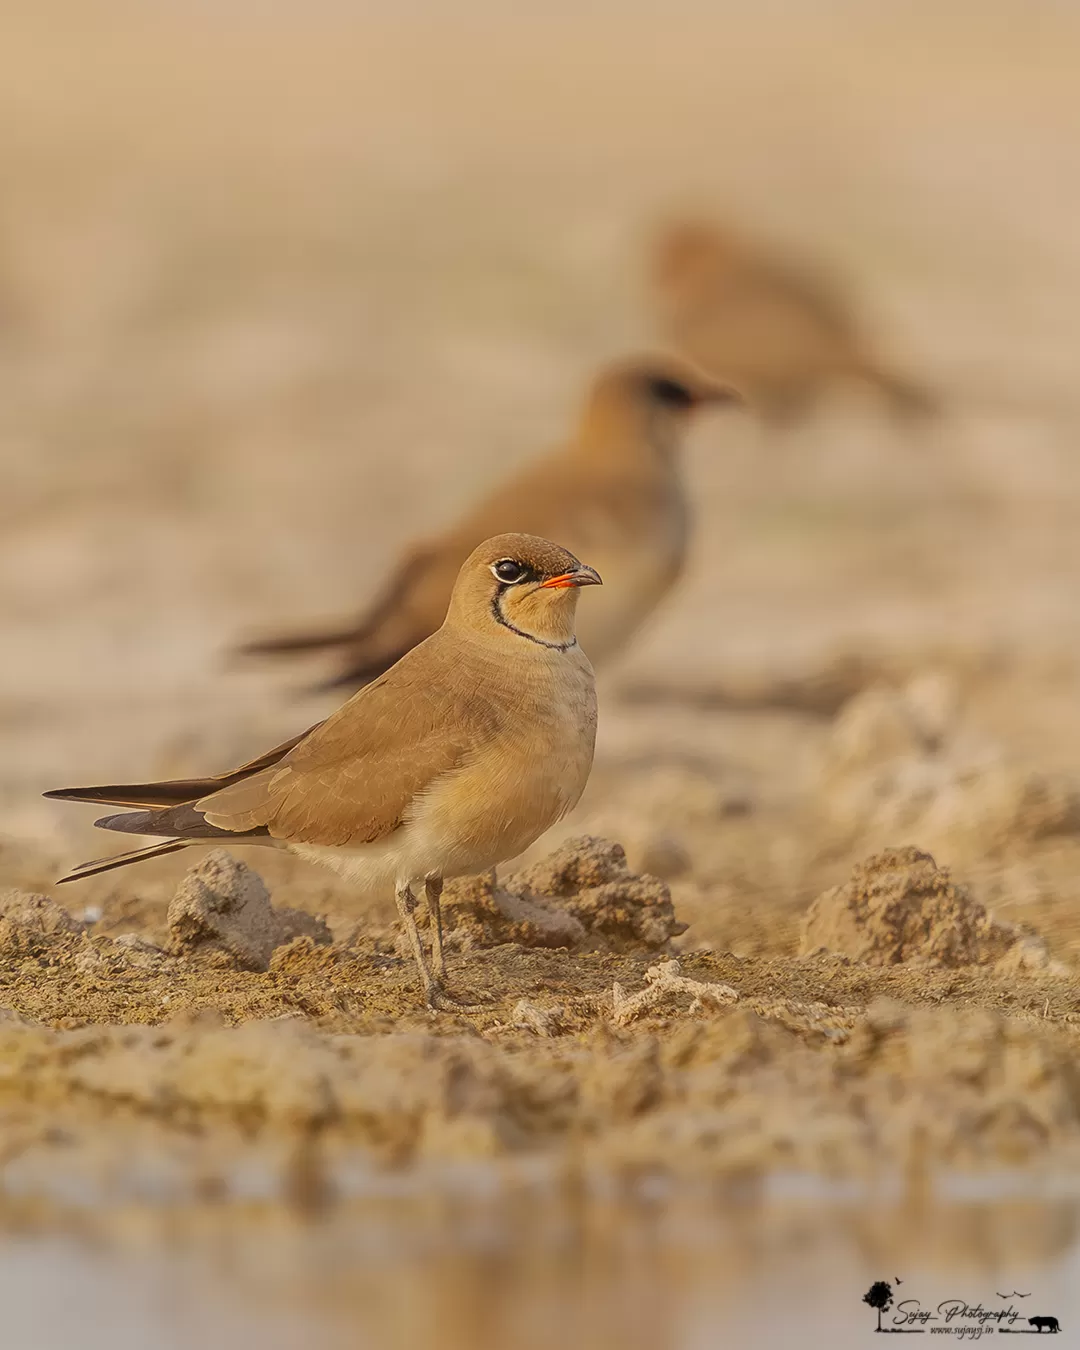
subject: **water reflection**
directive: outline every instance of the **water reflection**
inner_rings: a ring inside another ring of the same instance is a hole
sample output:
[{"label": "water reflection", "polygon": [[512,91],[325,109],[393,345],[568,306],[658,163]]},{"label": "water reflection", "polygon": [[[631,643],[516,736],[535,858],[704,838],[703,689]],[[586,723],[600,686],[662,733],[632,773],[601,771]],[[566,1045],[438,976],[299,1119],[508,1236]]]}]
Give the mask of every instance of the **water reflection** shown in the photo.
[{"label": "water reflection", "polygon": [[[410,1188],[334,1203],[310,1218],[277,1203],[203,1203],[72,1212],[64,1224],[26,1208],[10,1211],[0,1273],[6,1344],[14,1347],[205,1350],[240,1344],[264,1347],[445,1347],[449,1350],[543,1350],[562,1341],[596,1350],[659,1347],[688,1350],[717,1346],[865,1345],[877,1322],[862,1296],[877,1280],[888,1281],[892,1295],[886,1322],[900,1305],[933,1309],[946,1299],[1001,1310],[1000,1293],[1013,1294],[1018,1330],[1031,1314],[1053,1314],[1066,1329],[1080,1317],[1074,1286],[1080,1269],[1075,1198],[941,1200],[916,1193],[889,1201],[882,1190],[769,1199],[753,1187],[671,1190],[649,1183],[586,1185],[566,1176],[501,1188]],[[993,1180],[1007,1195],[1009,1179]]]}]

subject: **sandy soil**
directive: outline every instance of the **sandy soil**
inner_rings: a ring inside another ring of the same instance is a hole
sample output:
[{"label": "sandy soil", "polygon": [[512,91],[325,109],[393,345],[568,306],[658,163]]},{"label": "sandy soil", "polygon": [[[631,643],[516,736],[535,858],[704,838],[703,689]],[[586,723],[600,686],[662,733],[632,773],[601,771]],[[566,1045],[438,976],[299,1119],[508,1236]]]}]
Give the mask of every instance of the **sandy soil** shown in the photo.
[{"label": "sandy soil", "polygon": [[[0,887],[0,1057],[0,1170],[10,1226],[117,1235],[183,1212],[193,1246],[258,1193],[261,1236],[298,1224],[306,1260],[382,1177],[410,1178],[420,1194],[451,1195],[450,1174],[510,1178],[528,1164],[568,1189],[646,1176],[759,1190],[782,1174],[901,1188],[908,1217],[847,1261],[926,1251],[930,1197],[942,1175],[1018,1173],[1032,1189],[1075,1166],[1080,1146],[1080,677],[1077,243],[1080,23],[1065,7],[905,5],[706,6],[557,8],[532,15],[434,5],[378,13],[124,6],[15,6],[0,57],[5,188],[0,218]],[[107,851],[83,810],[39,799],[48,786],[223,768],[309,724],[330,705],[302,693],[305,673],[232,666],[223,653],[238,635],[357,609],[404,539],[431,529],[564,428],[595,363],[651,340],[641,296],[641,241],[650,222],[682,204],[716,211],[824,263],[848,284],[880,346],[943,390],[946,416],[919,431],[894,427],[856,397],[835,399],[809,424],[768,435],[748,416],[719,416],[696,429],[685,463],[697,510],[693,565],[683,586],[620,666],[603,672],[597,769],[580,809],[525,859],[453,899],[452,985],[487,1002],[467,1019],[422,1012],[387,904],[288,858],[236,850],[256,873],[247,917],[224,935],[179,914],[185,856],[51,892],[64,867]],[[521,870],[584,834],[626,849],[593,887]],[[1039,1212],[1040,1245],[984,1253],[986,1270],[1067,1250],[1073,1221]],[[969,1258],[983,1220],[939,1224],[943,1251]],[[712,1268],[731,1260],[732,1241],[711,1236]]]}]

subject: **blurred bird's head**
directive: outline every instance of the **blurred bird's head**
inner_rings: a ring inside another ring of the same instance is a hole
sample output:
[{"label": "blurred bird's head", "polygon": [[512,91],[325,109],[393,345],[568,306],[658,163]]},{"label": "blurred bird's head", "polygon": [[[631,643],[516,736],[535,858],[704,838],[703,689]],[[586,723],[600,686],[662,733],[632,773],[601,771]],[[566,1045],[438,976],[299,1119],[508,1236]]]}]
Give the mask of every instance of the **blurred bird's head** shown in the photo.
[{"label": "blurred bird's head", "polygon": [[735,232],[714,222],[694,219],[672,222],[655,232],[649,248],[647,278],[655,302],[663,308],[679,308],[707,298],[711,287],[738,272],[745,264],[748,249]]},{"label": "blurred bird's head", "polygon": [[605,368],[595,379],[586,400],[579,436],[582,449],[605,451],[631,448],[644,440],[668,453],[676,449],[692,413],[707,406],[742,404],[742,396],[731,386],[718,382],[688,362],[669,354],[628,357]]},{"label": "blurred bird's head", "polygon": [[447,621],[497,639],[513,640],[556,650],[567,650],[575,645],[575,619],[578,591],[581,587],[602,584],[599,575],[564,548],[538,536],[510,532],[487,540],[472,553],[460,570],[451,598]]}]

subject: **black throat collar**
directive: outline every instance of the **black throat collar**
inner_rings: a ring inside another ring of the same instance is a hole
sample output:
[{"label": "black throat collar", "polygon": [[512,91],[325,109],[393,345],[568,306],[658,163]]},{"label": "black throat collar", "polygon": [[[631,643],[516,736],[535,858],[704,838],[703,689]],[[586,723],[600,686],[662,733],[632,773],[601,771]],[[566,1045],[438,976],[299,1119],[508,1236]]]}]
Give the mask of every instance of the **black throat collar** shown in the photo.
[{"label": "black throat collar", "polygon": [[558,642],[546,640],[519,628],[506,618],[501,607],[501,598],[507,588],[502,586],[492,599],[490,608],[492,615],[498,624],[529,641],[548,649],[563,652],[571,650],[577,646],[577,640],[576,636],[565,642]]}]

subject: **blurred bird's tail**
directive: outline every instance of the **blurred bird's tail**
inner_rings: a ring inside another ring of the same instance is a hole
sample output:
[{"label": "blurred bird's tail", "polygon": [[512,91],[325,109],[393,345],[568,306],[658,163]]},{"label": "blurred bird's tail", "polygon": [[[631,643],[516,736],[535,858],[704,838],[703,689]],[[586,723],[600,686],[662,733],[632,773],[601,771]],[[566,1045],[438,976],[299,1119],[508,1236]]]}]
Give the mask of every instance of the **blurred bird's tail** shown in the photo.
[{"label": "blurred bird's tail", "polygon": [[414,645],[428,634],[423,631],[399,633],[393,630],[402,629],[407,625],[392,622],[384,626],[365,625],[347,630],[336,630],[319,633],[288,635],[245,643],[234,650],[241,656],[286,656],[310,653],[338,653],[339,667],[338,672],[309,687],[310,692],[324,692],[346,688],[357,689],[382,675]]},{"label": "blurred bird's tail", "polygon": [[[358,647],[351,650],[347,655],[345,662],[338,671],[312,687],[312,692],[331,692],[348,689],[354,692],[377,679],[406,654],[416,642],[405,642],[392,648],[381,647],[371,644],[370,648]],[[422,640],[422,636],[418,636],[416,641]]]},{"label": "blurred bird's tail", "polygon": [[857,372],[859,377],[876,390],[894,417],[901,421],[916,422],[932,420],[940,416],[943,410],[941,397],[936,391],[915,379],[892,372],[879,365],[868,363]]},{"label": "blurred bird's tail", "polygon": [[335,648],[349,645],[356,641],[357,629],[355,624],[348,628],[339,628],[286,634],[251,640],[237,645],[233,650],[238,656],[249,656],[281,655],[330,650]]},{"label": "blurred bird's tail", "polygon": [[[409,650],[436,629],[445,611],[445,599],[441,594],[444,581],[439,570],[440,552],[421,544],[407,554],[366,613],[349,626],[274,636],[248,641],[234,649],[238,655],[279,657],[312,653],[336,653],[339,659],[338,673],[312,687],[312,693],[348,688],[355,690],[383,674]],[[438,615],[426,616],[424,603],[409,605],[410,596],[415,597],[417,587],[433,581],[443,605]],[[452,559],[451,578],[456,572],[456,560]],[[448,598],[450,581],[444,583]]]}]

